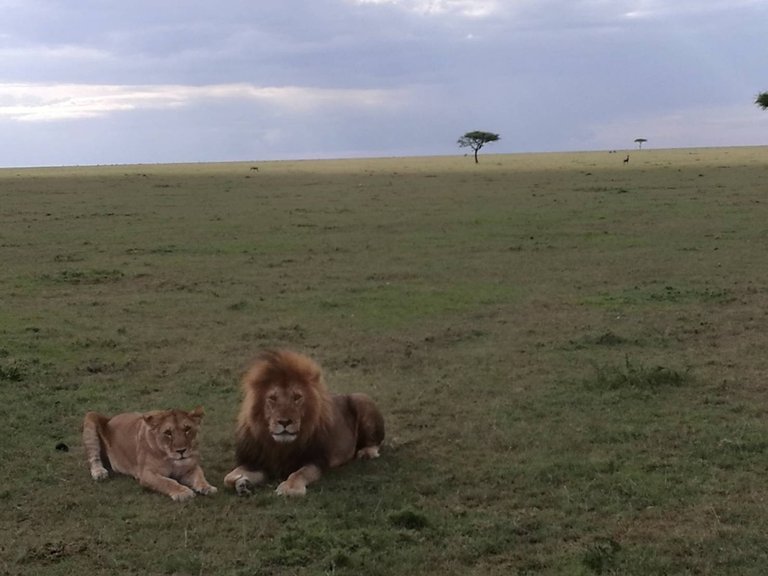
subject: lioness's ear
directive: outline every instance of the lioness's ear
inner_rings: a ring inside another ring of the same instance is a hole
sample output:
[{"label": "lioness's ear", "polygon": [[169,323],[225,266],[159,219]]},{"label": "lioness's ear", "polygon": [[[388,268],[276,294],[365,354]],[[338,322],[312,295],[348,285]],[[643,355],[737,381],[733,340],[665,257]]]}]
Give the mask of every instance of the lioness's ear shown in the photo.
[{"label": "lioness's ear", "polygon": [[143,414],[143,419],[150,427],[155,428],[159,423],[160,417],[162,413],[161,411],[154,411]]},{"label": "lioness's ear", "polygon": [[204,410],[202,406],[197,406],[194,410],[188,413],[189,417],[199,424],[202,419],[204,415]]}]

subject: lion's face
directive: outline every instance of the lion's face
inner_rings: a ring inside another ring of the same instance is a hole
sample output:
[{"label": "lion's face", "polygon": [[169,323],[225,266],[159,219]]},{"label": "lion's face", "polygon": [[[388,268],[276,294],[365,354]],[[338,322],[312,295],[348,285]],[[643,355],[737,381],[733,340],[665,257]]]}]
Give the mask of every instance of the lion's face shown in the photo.
[{"label": "lion's face", "polygon": [[285,452],[295,453],[305,447],[316,435],[319,427],[330,421],[331,410],[330,397],[322,377],[321,369],[314,361],[304,355],[284,350],[270,350],[262,353],[243,378],[244,397],[238,420],[238,429],[255,441],[259,454],[258,458],[263,458],[280,467]]},{"label": "lion's face", "polygon": [[306,392],[300,383],[289,383],[284,385],[274,385],[266,389],[264,407],[264,416],[273,439],[279,443],[291,443],[298,437],[304,416],[306,396]]},{"label": "lion's face", "polygon": [[171,460],[180,461],[196,457],[197,451],[197,437],[202,417],[202,409],[198,408],[191,412],[178,410],[158,411],[145,414],[144,419],[149,426],[150,432],[154,438],[156,446],[161,449],[166,457]]}]

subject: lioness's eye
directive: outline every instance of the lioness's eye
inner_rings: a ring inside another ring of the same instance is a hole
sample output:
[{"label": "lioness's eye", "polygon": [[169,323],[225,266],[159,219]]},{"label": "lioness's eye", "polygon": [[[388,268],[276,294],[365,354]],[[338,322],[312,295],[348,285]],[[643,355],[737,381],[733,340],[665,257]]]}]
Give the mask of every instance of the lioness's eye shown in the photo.
[{"label": "lioness's eye", "polygon": [[164,431],[164,435],[167,437],[172,437],[173,433],[172,434],[172,430],[169,429]]},{"label": "lioness's eye", "polygon": [[191,428],[190,426],[186,426],[185,425],[184,430],[185,435],[189,435],[191,432]]}]

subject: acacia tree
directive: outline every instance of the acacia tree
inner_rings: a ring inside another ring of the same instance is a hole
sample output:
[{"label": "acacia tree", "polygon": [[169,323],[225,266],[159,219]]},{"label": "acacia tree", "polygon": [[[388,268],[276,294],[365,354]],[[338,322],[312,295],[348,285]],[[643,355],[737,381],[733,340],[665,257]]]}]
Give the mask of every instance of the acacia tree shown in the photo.
[{"label": "acacia tree", "polygon": [[497,134],[483,131],[472,131],[466,133],[458,139],[457,144],[458,142],[459,147],[470,147],[474,152],[475,163],[478,163],[478,152],[485,144],[498,141],[501,137]]},{"label": "acacia tree", "polygon": [[755,103],[759,106],[764,110],[768,109],[768,92],[761,92],[756,98]]},{"label": "acacia tree", "polygon": [[642,147],[643,143],[647,142],[647,139],[643,138],[638,138],[633,141],[638,144],[638,149],[642,149]]}]

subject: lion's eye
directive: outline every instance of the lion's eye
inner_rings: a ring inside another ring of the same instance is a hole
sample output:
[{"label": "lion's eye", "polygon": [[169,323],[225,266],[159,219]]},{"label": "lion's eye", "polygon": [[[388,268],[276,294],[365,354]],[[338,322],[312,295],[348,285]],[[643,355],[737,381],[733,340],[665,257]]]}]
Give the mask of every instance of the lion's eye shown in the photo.
[{"label": "lion's eye", "polygon": [[275,394],[269,394],[267,398],[268,402],[273,403],[277,402],[277,395]]},{"label": "lion's eye", "polygon": [[169,438],[170,438],[174,435],[173,434],[172,430],[168,429],[164,431],[164,435]]},{"label": "lion's eye", "polygon": [[294,403],[300,403],[303,399],[303,398],[302,394],[298,393],[294,393],[293,395],[293,399]]},{"label": "lion's eye", "polygon": [[189,426],[185,426],[184,429],[184,434],[188,436],[191,432],[191,427]]}]

